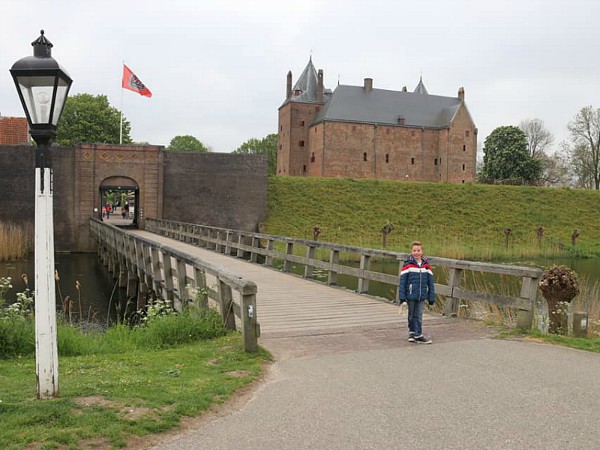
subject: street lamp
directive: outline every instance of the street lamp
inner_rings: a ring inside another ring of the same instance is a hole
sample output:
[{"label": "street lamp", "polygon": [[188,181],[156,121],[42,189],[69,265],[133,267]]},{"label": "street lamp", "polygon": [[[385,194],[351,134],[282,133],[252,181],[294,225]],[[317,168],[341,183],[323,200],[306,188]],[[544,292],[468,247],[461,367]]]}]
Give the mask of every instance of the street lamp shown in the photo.
[{"label": "street lamp", "polygon": [[35,310],[37,396],[41,399],[55,398],[58,394],[58,358],[56,332],[56,307],[54,265],[53,198],[52,172],[49,147],[56,137],[57,125],[69,92],[72,81],[70,77],[51,56],[52,43],[45,38],[43,29],[39,38],[32,43],[34,55],[17,60],[10,70],[28,121],[31,136],[36,143],[35,176]]}]

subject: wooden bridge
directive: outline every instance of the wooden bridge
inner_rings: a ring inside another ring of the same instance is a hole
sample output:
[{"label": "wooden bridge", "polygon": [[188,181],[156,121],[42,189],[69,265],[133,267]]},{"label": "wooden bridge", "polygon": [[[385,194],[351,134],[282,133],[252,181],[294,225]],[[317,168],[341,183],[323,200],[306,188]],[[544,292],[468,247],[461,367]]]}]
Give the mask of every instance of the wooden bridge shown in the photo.
[{"label": "wooden bridge", "polygon": [[[139,302],[145,301],[149,294],[172,301],[176,308],[196,299],[219,308],[226,328],[240,330],[244,337],[244,348],[249,351],[256,350],[259,335],[299,335],[358,327],[399,324],[398,309],[387,300],[360,294],[369,293],[369,282],[390,285],[390,291],[395,293],[400,265],[408,254],[354,247],[147,218],[145,231],[121,229],[94,219],[90,221],[91,230],[97,241],[100,256],[122,287],[128,287],[128,297],[137,297]],[[445,297],[445,315],[456,316],[460,301],[472,300],[512,307],[518,311],[518,326],[531,327],[541,269],[432,258],[432,264],[447,269],[447,284],[436,283],[436,292]],[[462,287],[466,271],[493,273],[516,280],[520,285],[520,293],[514,296],[480,292]],[[335,287],[341,275],[356,279],[356,291]],[[394,267],[393,273],[383,273],[372,268],[375,261],[386,261]],[[289,274],[293,264],[303,267],[303,278]],[[325,280],[321,283],[309,280],[319,272]]]}]

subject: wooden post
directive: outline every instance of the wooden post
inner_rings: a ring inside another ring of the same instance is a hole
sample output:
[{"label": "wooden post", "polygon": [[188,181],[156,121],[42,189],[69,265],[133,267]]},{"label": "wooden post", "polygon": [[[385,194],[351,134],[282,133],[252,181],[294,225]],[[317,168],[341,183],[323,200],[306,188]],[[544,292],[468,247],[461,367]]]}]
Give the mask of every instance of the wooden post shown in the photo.
[{"label": "wooden post", "polygon": [[235,323],[235,315],[233,307],[233,300],[231,287],[221,280],[220,279],[218,284],[219,288],[219,297],[220,311],[221,313],[223,326],[228,330],[234,331],[236,330]]},{"label": "wooden post", "polygon": [[339,262],[339,252],[338,250],[334,250],[332,249],[330,253],[330,268],[328,274],[328,284],[331,285],[337,285],[337,271],[333,270],[333,265],[337,265]]},{"label": "wooden post", "polygon": [[163,254],[163,261],[164,283],[165,288],[162,297],[170,301],[173,306],[176,310],[181,310],[180,306],[175,305],[174,299],[174,287],[172,266],[171,257],[168,255]]},{"label": "wooden post", "polygon": [[451,268],[449,275],[448,286],[450,289],[450,296],[446,297],[445,307],[444,314],[450,317],[454,317],[458,315],[459,299],[454,297],[454,289],[461,287],[463,269]]},{"label": "wooden post", "polygon": [[307,259],[305,267],[305,272],[304,277],[307,278],[312,278],[313,276],[313,269],[312,260],[314,260],[315,256],[315,247],[310,245],[307,248]]},{"label": "wooden post", "polygon": [[535,305],[539,283],[539,278],[533,278],[526,276],[522,278],[522,286],[520,296],[521,297],[528,300],[529,308],[528,310],[519,309],[517,315],[516,323],[517,327],[524,329],[531,329],[533,321]]},{"label": "wooden post", "polygon": [[257,351],[258,345],[258,339],[259,331],[257,321],[256,298],[256,294],[243,294],[241,297],[241,309],[240,316],[244,350],[247,352],[253,352]]},{"label": "wooden post", "polygon": [[[205,272],[197,268],[194,268],[194,281],[196,290],[199,292],[206,289],[206,279]],[[201,298],[200,305],[201,308],[208,308],[208,296],[205,295]]]},{"label": "wooden post", "polygon": [[267,245],[267,255],[265,259],[265,266],[272,267],[273,263],[273,258],[271,255],[274,249],[274,241],[273,239],[269,239]]},{"label": "wooden post", "polygon": [[292,263],[289,259],[288,261],[287,255],[292,255],[293,253],[293,243],[291,242],[287,242],[286,245],[286,251],[284,259],[283,268],[283,272],[290,272],[292,267]]},{"label": "wooden post", "polygon": [[157,298],[167,299],[166,294],[162,288],[164,282],[162,277],[160,265],[159,253],[156,248],[152,247],[150,251],[151,255],[151,267],[150,265],[153,280],[152,285],[154,291]]},{"label": "wooden post", "polygon": [[[368,293],[369,285],[369,280],[361,276],[358,280],[358,293]],[[364,271],[370,270],[370,259],[371,259],[370,255],[361,254],[360,269]]]},{"label": "wooden post", "polygon": [[260,240],[256,237],[252,237],[252,249],[250,257],[250,262],[255,263],[257,263],[257,258],[258,254],[254,249],[258,248],[260,244]]},{"label": "wooden post", "polygon": [[227,229],[225,238],[226,242],[225,246],[224,253],[229,256],[231,255],[231,242],[232,234],[230,230],[228,230]]},{"label": "wooden post", "polygon": [[238,258],[243,258],[243,251],[240,247],[243,243],[243,238],[244,238],[243,234],[239,233],[238,236],[238,246],[236,254],[237,259]]},{"label": "wooden post", "polygon": [[190,302],[190,295],[188,290],[187,277],[187,264],[182,260],[177,260],[177,287],[178,291],[179,305],[176,305],[180,310],[186,305]]}]

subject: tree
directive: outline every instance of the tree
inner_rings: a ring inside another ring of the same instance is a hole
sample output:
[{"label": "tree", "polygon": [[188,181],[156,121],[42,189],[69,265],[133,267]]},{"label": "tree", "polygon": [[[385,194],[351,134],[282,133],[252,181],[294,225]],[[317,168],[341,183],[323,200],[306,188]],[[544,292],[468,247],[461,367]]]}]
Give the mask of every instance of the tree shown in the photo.
[{"label": "tree", "polygon": [[520,123],[519,127],[525,135],[527,143],[530,158],[539,158],[554,141],[554,136],[546,129],[542,120],[538,119],[531,120],[525,120]]},{"label": "tree", "polygon": [[232,152],[238,154],[256,154],[267,155],[268,159],[268,175],[276,175],[277,156],[278,134],[274,133],[268,135],[262,139],[258,139],[252,138],[245,142],[237,149]]},{"label": "tree", "polygon": [[583,186],[600,190],[600,109],[594,109],[591,105],[581,109],[567,127],[570,133],[572,146],[570,149],[571,161],[578,176],[579,183]]},{"label": "tree", "polygon": [[495,129],[486,139],[484,145],[484,164],[480,176],[481,181],[496,182],[529,183],[539,180],[542,170],[542,166],[540,161],[529,156],[526,137],[522,130],[515,126],[503,126]]},{"label": "tree", "polygon": [[[90,94],[83,93],[68,97],[58,125],[57,144],[68,146],[72,146],[82,142],[95,143],[119,144],[120,138],[120,111],[109,105],[108,98],[104,95],[94,96]],[[123,143],[131,143],[130,131],[131,127],[129,122],[123,117]]]},{"label": "tree", "polygon": [[209,152],[208,148],[199,140],[193,136],[189,135],[178,135],[171,140],[167,150],[173,151],[196,152]]}]

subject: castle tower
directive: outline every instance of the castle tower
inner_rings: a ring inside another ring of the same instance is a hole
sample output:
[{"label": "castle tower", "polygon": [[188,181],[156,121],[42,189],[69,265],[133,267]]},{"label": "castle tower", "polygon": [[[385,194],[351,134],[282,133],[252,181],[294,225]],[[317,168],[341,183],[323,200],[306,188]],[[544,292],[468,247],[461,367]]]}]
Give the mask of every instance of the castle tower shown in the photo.
[{"label": "castle tower", "polygon": [[311,58],[292,89],[292,76],[291,71],[287,74],[286,99],[279,109],[277,175],[284,175],[301,176],[306,175],[309,160],[308,133],[309,127],[325,100],[323,78],[323,70],[316,71]]}]

